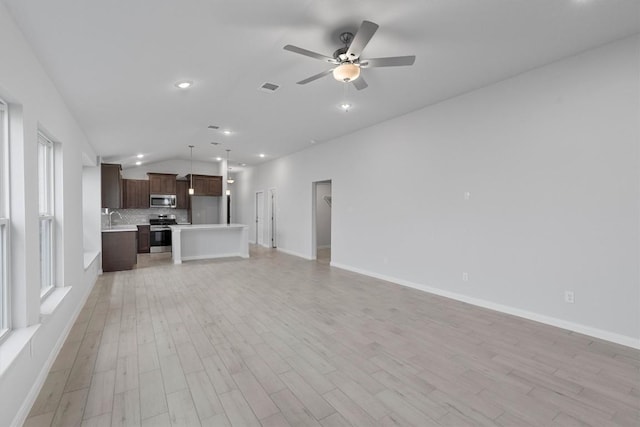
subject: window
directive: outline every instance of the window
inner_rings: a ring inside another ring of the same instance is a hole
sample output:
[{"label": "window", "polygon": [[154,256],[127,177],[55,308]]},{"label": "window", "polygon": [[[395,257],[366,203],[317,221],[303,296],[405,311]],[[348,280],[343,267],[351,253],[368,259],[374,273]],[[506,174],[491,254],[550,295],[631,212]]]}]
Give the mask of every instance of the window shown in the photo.
[{"label": "window", "polygon": [[0,99],[0,340],[4,337],[10,329],[9,297],[9,276],[8,271],[10,251],[8,249],[8,237],[9,231],[8,208],[9,199],[8,194],[8,119],[8,109],[7,104]]},{"label": "window", "polygon": [[55,273],[54,250],[55,246],[54,179],[54,144],[45,136],[41,132],[38,135],[38,169],[39,191],[39,208],[40,238],[41,296],[43,299],[53,290]]}]

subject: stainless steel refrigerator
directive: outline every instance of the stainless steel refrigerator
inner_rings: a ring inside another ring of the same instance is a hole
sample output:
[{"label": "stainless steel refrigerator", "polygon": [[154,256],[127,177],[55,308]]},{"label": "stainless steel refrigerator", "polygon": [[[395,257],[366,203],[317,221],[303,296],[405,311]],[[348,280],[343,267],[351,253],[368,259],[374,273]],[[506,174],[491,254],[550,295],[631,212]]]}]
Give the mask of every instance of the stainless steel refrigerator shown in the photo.
[{"label": "stainless steel refrigerator", "polygon": [[199,196],[191,196],[191,208],[192,206],[191,220],[192,224],[220,224],[220,209],[221,197]]}]

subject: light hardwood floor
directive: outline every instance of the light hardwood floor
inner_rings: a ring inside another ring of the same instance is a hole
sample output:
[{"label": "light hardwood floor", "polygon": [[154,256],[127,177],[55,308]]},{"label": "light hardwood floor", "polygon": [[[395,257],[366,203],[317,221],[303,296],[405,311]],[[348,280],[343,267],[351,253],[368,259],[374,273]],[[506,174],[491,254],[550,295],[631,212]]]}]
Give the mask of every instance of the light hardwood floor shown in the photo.
[{"label": "light hardwood floor", "polygon": [[428,426],[432,425],[573,426],[640,426],[640,351],[417,291],[269,250],[252,248],[252,258],[194,262],[175,266],[158,257],[143,257],[136,270],[101,275],[52,369],[25,425],[29,426],[326,426]]}]

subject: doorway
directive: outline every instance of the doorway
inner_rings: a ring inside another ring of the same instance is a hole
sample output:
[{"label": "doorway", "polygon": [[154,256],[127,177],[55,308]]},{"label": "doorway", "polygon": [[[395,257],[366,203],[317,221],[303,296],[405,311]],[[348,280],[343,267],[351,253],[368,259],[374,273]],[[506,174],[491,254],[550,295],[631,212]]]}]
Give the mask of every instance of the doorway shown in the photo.
[{"label": "doorway", "polygon": [[256,192],[255,207],[256,207],[255,212],[255,221],[256,225],[255,230],[256,230],[255,243],[259,245],[264,246],[264,193],[265,192],[261,191]]},{"label": "doorway", "polygon": [[325,181],[319,181],[314,183],[313,193],[313,251],[314,258],[319,262],[329,264],[331,260],[331,238],[332,206],[332,183],[330,179]]},{"label": "doorway", "polygon": [[277,206],[276,193],[276,189],[274,188],[269,189],[268,198],[269,236],[269,242],[271,248],[277,248],[277,240],[276,235],[277,229],[276,204]]}]

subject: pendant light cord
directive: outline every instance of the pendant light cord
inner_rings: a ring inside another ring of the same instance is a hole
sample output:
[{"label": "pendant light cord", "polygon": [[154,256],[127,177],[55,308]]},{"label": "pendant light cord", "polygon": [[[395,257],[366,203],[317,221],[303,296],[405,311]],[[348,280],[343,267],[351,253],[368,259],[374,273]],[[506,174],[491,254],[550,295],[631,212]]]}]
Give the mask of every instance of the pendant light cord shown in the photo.
[{"label": "pendant light cord", "polygon": [[229,172],[230,169],[229,164],[229,154],[231,150],[230,149],[226,149],[227,155],[227,160],[226,164],[227,168],[226,177],[227,183],[229,183],[229,177],[230,179]]},{"label": "pendant light cord", "polygon": [[190,149],[190,166],[191,170],[190,177],[190,189],[193,189],[193,150],[194,146],[193,145],[189,145]]}]

